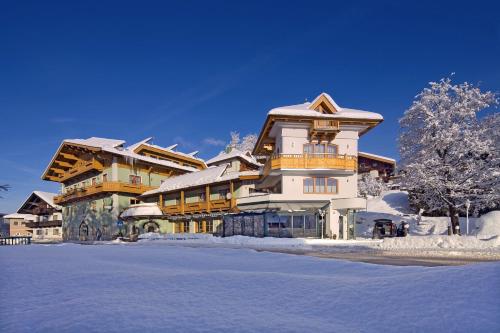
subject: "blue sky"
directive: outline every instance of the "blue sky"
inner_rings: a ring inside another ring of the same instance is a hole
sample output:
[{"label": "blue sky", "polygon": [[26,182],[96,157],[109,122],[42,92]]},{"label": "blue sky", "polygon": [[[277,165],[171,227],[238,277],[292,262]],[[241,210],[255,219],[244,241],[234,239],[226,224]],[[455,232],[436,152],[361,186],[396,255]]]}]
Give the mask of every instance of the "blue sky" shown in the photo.
[{"label": "blue sky", "polygon": [[259,132],[269,108],[309,101],[322,91],[328,92],[342,106],[378,112],[384,115],[385,122],[360,139],[360,149],[397,158],[398,120],[413,98],[429,81],[437,80],[455,71],[455,80],[475,83],[488,90],[500,91],[500,6],[494,2],[419,2],[415,4],[394,2],[302,1],[202,2],[130,1],[40,2],[12,1],[3,3],[0,12],[0,109],[2,128],[0,135],[0,184],[7,183],[13,187],[0,201],[0,212],[12,212],[32,189],[58,192],[58,184],[40,180],[40,176],[63,138],[82,138],[97,136],[123,139],[130,143],[152,135],[159,146],[178,143],[181,151],[200,150],[200,157],[209,158],[221,149],[221,141],[228,141],[231,129],[244,133]]}]

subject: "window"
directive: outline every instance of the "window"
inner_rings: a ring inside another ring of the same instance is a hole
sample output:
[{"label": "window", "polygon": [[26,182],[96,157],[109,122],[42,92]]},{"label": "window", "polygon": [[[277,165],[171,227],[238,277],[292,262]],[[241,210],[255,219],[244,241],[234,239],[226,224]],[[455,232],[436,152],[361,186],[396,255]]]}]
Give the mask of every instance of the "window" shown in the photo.
[{"label": "window", "polygon": [[102,177],[102,182],[107,182],[107,174],[103,174]]},{"label": "window", "polygon": [[141,176],[131,175],[129,175],[129,180],[130,184],[139,185],[141,184]]},{"label": "window", "polygon": [[306,154],[313,154],[314,152],[314,148],[312,144],[304,144],[304,146],[303,153]]},{"label": "window", "polygon": [[308,178],[304,179],[304,193],[313,193],[314,191],[313,178]]},{"label": "window", "polygon": [[337,155],[338,153],[338,146],[333,144],[319,143],[314,144],[308,143],[303,145],[303,153],[306,154],[315,154],[326,155],[324,154],[333,155]]},{"label": "window", "polygon": [[212,233],[214,232],[213,221],[211,220],[207,220],[206,223],[206,232],[208,233]]},{"label": "window", "polygon": [[42,230],[41,229],[37,229],[36,231],[36,235],[42,235]]},{"label": "window", "polygon": [[222,190],[219,190],[219,199],[226,199],[227,197],[228,190],[226,189]]},{"label": "window", "polygon": [[337,180],[332,178],[327,178],[327,192],[330,193],[337,193]]},{"label": "window", "polygon": [[48,235],[48,229],[45,229],[45,235]]},{"label": "window", "polygon": [[335,178],[321,177],[314,177],[310,178],[305,178],[303,182],[304,186],[303,193],[331,193],[335,194],[338,193],[338,182]]},{"label": "window", "polygon": [[59,230],[60,229],[57,228],[53,229],[53,235],[59,235]]},{"label": "window", "polygon": [[19,224],[17,223],[19,222],[15,221],[14,220],[13,225],[17,226]]},{"label": "window", "polygon": [[96,185],[97,183],[96,177],[93,177],[91,183],[92,185]]},{"label": "window", "polygon": [[130,205],[132,205],[139,204],[140,202],[140,200],[136,199],[130,199]]},{"label": "window", "polygon": [[189,221],[185,221],[181,223],[183,223],[183,232],[188,233],[189,233],[190,229],[189,224],[190,226],[190,222]]},{"label": "window", "polygon": [[325,178],[321,178],[323,177],[319,178],[315,178],[315,192],[320,193],[324,193],[325,191]]},{"label": "window", "polygon": [[327,153],[330,155],[336,155],[338,154],[337,147],[338,146],[329,144],[328,146],[327,144]]},{"label": "window", "polygon": [[199,194],[198,198],[199,200],[197,201],[201,202],[204,202],[206,198],[206,196],[204,192],[203,192]]},{"label": "window", "polygon": [[324,154],[325,152],[325,145],[323,144],[315,144],[314,147],[315,153],[318,154]]}]

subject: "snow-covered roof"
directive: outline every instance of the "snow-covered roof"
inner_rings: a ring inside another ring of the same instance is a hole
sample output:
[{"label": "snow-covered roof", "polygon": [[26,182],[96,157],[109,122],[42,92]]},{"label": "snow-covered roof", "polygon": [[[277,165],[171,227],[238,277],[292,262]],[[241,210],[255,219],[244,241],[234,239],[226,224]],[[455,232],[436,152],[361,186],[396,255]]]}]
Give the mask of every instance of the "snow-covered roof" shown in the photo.
[{"label": "snow-covered roof", "polygon": [[33,191],[33,194],[37,195],[39,197],[43,200],[48,204],[53,207],[57,209],[62,209],[62,207],[55,204],[53,198],[59,194],[54,193],[39,191]]},{"label": "snow-covered roof", "polygon": [[[110,153],[123,156],[127,159],[145,161],[154,164],[191,172],[199,169],[193,167],[181,165],[170,161],[162,160],[138,154],[133,151],[137,146],[137,143],[128,147],[122,147],[126,141],[103,138],[92,137],[87,139],[65,139],[62,143],[60,149],[64,143],[82,145],[100,149]],[[172,151],[173,153],[181,155],[188,155],[183,153]],[[46,172],[52,163],[50,163],[45,172]],[[141,140],[138,144],[142,144]],[[157,146],[162,149],[161,147]]]},{"label": "snow-covered roof", "polygon": [[193,187],[237,179],[241,176],[248,176],[259,175],[259,171],[254,171],[232,172],[225,173],[228,166],[227,164],[216,166],[212,166],[206,169],[169,178],[164,181],[158,189],[148,191],[142,194],[142,196],[146,196],[154,194],[166,192]]},{"label": "snow-covered roof", "polygon": [[189,153],[185,153],[173,150],[179,145],[175,144],[167,147],[162,147],[158,145],[152,144],[151,142],[153,138],[149,137],[134,144],[128,147],[127,148],[132,151],[142,145],[147,146],[158,149],[169,151],[178,155],[190,158],[197,160],[201,162],[204,162],[204,160],[196,156],[198,153],[198,151],[194,151]]},{"label": "snow-covered roof", "polygon": [[135,217],[140,216],[159,216],[163,215],[163,214],[161,210],[157,205],[156,203],[140,203],[142,204],[137,204],[129,206],[129,207],[120,214],[121,218]]},{"label": "snow-covered roof", "polygon": [[387,157],[370,153],[364,152],[359,151],[358,154],[360,156],[376,159],[381,160],[383,160],[394,163],[395,165],[396,161],[397,160]]},{"label": "snow-covered roof", "polygon": [[[341,107],[332,99],[330,95],[326,93],[322,93],[312,102],[307,102],[300,104],[275,108],[269,111],[267,115],[276,115],[299,116],[317,118],[340,119],[354,119],[377,120],[383,120],[383,116],[377,113],[355,109]],[[326,98],[335,108],[336,112],[329,114],[321,113],[310,108],[322,96]]]},{"label": "snow-covered roof", "polygon": [[36,218],[36,216],[31,214],[27,214],[11,213],[13,214],[9,214],[2,217],[6,219],[18,219],[33,220],[33,222]]},{"label": "snow-covered roof", "polygon": [[229,153],[223,152],[221,152],[216,156],[206,161],[206,164],[209,165],[224,161],[231,160],[231,159],[240,158],[253,165],[260,167],[262,164],[258,162],[257,161],[250,152],[243,152],[239,150],[235,149],[232,149]]}]

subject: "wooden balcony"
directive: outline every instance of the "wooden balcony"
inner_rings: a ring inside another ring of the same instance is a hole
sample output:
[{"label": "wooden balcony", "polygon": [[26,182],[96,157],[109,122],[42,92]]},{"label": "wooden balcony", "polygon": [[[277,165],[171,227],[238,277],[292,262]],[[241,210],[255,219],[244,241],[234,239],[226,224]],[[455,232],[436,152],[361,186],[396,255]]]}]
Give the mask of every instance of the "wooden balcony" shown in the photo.
[{"label": "wooden balcony", "polygon": [[207,203],[205,202],[195,202],[191,203],[185,203],[184,206],[184,212],[187,213],[197,213],[206,212],[207,210]]},{"label": "wooden balcony", "polygon": [[223,199],[217,199],[219,200],[214,200],[210,201],[210,206],[212,211],[225,210],[229,210],[231,207],[231,200]]},{"label": "wooden balcony", "polygon": [[349,155],[318,154],[317,154],[279,154],[271,157],[266,163],[264,170],[264,176],[267,176],[272,170],[289,169],[330,169],[335,170],[356,171],[357,167],[357,157]]},{"label": "wooden balcony", "polygon": [[67,170],[59,176],[59,182],[63,182],[71,178],[85,173],[91,171],[95,171],[100,172],[103,170],[103,166],[100,162],[94,159],[88,161],[82,160],[78,160],[71,168]]},{"label": "wooden balcony", "polygon": [[339,131],[339,122],[338,120],[334,120],[318,119],[319,120],[314,120],[312,126],[312,130],[317,132],[321,131],[326,132],[334,132]]},{"label": "wooden balcony", "polygon": [[209,213],[213,211],[223,211],[230,210],[231,206],[231,200],[223,199],[219,199],[206,202],[201,202],[185,203],[183,208],[181,204],[174,205],[170,205],[162,207],[162,211],[167,215],[189,214],[200,213]]},{"label": "wooden balcony", "polygon": [[147,186],[142,184],[133,184],[121,182],[113,182],[105,182],[93,185],[83,188],[79,188],[65,193],[58,196],[54,197],[54,204],[62,204],[70,202],[79,200],[90,196],[97,195],[103,193],[125,193],[130,194],[139,195],[149,190],[155,189],[156,187]]}]

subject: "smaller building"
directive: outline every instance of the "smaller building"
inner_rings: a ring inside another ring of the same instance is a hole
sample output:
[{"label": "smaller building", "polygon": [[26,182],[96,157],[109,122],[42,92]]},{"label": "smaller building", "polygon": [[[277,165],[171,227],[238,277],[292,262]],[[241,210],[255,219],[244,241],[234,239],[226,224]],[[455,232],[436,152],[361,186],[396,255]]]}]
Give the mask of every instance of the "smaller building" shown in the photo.
[{"label": "smaller building", "polygon": [[62,218],[61,207],[54,204],[54,197],[58,194],[39,191],[33,191],[27,198],[15,214],[4,216],[9,220],[10,226],[10,236],[30,236],[34,242],[45,242],[62,241]]},{"label": "smaller building", "polygon": [[0,237],[9,237],[10,233],[10,227],[8,223],[4,218],[4,216],[7,214],[0,213]]},{"label": "smaller building", "polygon": [[360,151],[358,154],[358,172],[360,175],[364,174],[369,173],[375,178],[381,178],[384,182],[388,182],[391,178],[395,176],[396,168],[396,161],[391,158]]},{"label": "smaller building", "polygon": [[4,216],[4,220],[9,224],[9,233],[11,237],[16,236],[24,236],[33,237],[33,229],[27,226],[27,224],[36,220],[36,216],[29,214],[25,214],[13,213]]}]

